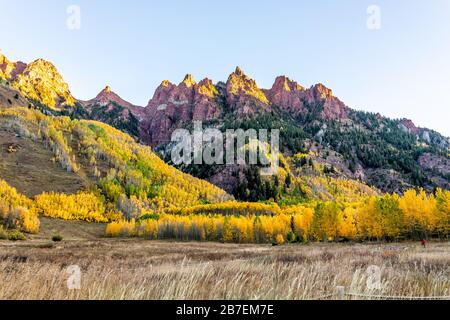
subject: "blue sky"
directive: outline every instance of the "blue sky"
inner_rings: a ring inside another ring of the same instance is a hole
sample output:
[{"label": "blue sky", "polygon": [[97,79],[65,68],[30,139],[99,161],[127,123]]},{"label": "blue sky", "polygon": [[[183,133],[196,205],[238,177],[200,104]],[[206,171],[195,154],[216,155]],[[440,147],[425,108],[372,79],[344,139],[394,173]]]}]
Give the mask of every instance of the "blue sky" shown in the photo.
[{"label": "blue sky", "polygon": [[[275,77],[284,74],[306,86],[321,82],[333,89],[336,95],[352,108],[378,112],[394,118],[403,117],[411,118],[418,125],[433,128],[450,137],[450,0],[421,1],[417,0],[318,0],[314,1],[286,0],[211,1],[203,0],[156,1],[132,0],[128,1],[84,0],[0,0],[1,17],[0,48],[10,59],[28,62],[40,57],[53,61],[70,86],[72,93],[79,99],[91,99],[107,84],[124,98],[135,104],[146,105],[161,81],[165,79],[179,83],[186,73],[192,73],[198,81],[207,76],[215,81],[226,80],[237,64],[262,87],[270,88]],[[81,10],[81,30],[69,30],[66,25],[68,15],[66,11],[69,5],[78,5]],[[368,18],[367,9],[370,5],[378,5],[381,10],[381,30],[369,30],[365,24]]]}]

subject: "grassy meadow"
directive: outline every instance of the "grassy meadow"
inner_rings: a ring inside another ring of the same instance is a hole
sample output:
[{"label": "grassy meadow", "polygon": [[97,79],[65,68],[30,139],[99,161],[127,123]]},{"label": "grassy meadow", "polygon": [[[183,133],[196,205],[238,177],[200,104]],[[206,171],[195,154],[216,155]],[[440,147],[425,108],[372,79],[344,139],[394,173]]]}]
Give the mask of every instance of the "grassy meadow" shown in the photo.
[{"label": "grassy meadow", "polygon": [[[345,286],[345,292],[377,296],[426,297],[450,296],[450,242],[429,243],[425,249],[417,242],[357,244],[320,243],[305,245],[298,244],[279,246],[247,244],[226,244],[207,242],[185,242],[151,241],[139,239],[109,239],[103,237],[105,225],[79,222],[71,222],[42,218],[40,233],[23,242],[0,241],[0,299],[205,299],[294,299],[298,300],[343,298],[335,295],[337,286]],[[78,265],[81,271],[81,285],[79,290],[68,290],[67,283],[70,276],[68,271],[71,265]],[[381,289],[375,289],[367,287],[370,266],[381,267]],[[51,236],[57,233],[65,238],[60,242],[51,242]],[[369,297],[345,296],[344,299],[372,299]]]}]

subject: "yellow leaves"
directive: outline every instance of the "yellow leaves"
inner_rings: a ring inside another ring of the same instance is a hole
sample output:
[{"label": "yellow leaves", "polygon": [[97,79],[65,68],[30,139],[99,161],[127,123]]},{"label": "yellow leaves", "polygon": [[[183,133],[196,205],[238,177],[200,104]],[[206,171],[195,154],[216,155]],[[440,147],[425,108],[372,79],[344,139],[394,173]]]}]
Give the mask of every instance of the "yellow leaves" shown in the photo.
[{"label": "yellow leaves", "polygon": [[313,209],[309,208],[301,207],[297,207],[293,216],[293,231],[295,235],[302,238],[305,242],[309,239],[311,232],[311,225],[314,217],[314,213]]},{"label": "yellow leaves", "polygon": [[399,201],[399,208],[403,211],[407,225],[410,231],[419,230],[423,231],[430,230],[434,230],[437,226],[438,222],[438,218],[436,214],[437,206],[436,198],[432,195],[427,195],[424,190],[420,190],[418,193],[414,190],[408,190]]},{"label": "yellow leaves", "polygon": [[285,243],[285,240],[283,235],[282,234],[278,234],[275,239],[275,243],[278,245],[281,245]]},{"label": "yellow leaves", "polygon": [[40,224],[33,202],[23,195],[17,193],[16,189],[11,187],[4,181],[0,179],[0,222],[11,228],[17,228],[28,233],[38,233]]},{"label": "yellow leaves", "polygon": [[40,213],[47,217],[69,220],[80,220],[90,222],[108,222],[108,219],[104,216],[105,212],[105,208],[102,202],[98,198],[97,196],[91,193],[83,192],[74,195],[70,195],[51,193],[45,193],[35,197],[36,206]]},{"label": "yellow leaves", "polygon": [[278,205],[274,203],[270,204],[260,203],[238,202],[232,201],[234,202],[225,202],[221,203],[204,205],[200,205],[179,209],[168,210],[167,213],[175,213],[185,215],[206,215],[210,214],[231,215],[240,215],[244,216],[257,215],[279,215],[282,211]]},{"label": "yellow leaves", "polygon": [[436,193],[437,209],[438,220],[438,224],[437,228],[439,232],[446,234],[450,234],[450,191],[446,190],[438,189]]},{"label": "yellow leaves", "polygon": [[129,221],[131,222],[123,221],[113,222],[107,225],[105,233],[109,237],[131,236],[134,234],[136,226],[135,220]]},{"label": "yellow leaves", "polygon": [[291,217],[283,215],[273,217],[263,216],[259,217],[253,216],[237,216],[203,215],[179,216],[166,214],[162,214],[158,219],[150,219],[140,222],[130,221],[111,222],[107,227],[106,234],[111,237],[128,236],[139,236],[156,240],[172,239],[182,241],[218,241],[238,243],[271,243],[276,241],[276,236],[282,234],[284,239],[290,230]]},{"label": "yellow leaves", "polygon": [[375,197],[370,197],[367,201],[358,211],[358,226],[362,235],[366,237],[375,238],[380,239],[383,235],[383,216],[379,210],[377,210],[376,199]]},{"label": "yellow leaves", "polygon": [[40,222],[37,214],[35,210],[33,209],[21,208],[17,208],[20,221],[22,231],[29,233],[38,233],[40,225]]},{"label": "yellow leaves", "polygon": [[[404,227],[411,225],[415,226],[418,212],[424,212],[429,217],[421,217],[426,232],[438,232],[448,235],[450,213],[448,209],[450,196],[448,191],[438,190],[435,196],[413,191],[407,192],[404,197],[388,194],[382,197],[371,197],[362,202],[347,204],[332,202],[318,203],[315,208],[300,205],[288,207],[282,209],[273,204],[227,202],[220,204],[205,205],[188,208],[167,210],[157,218],[135,223],[135,229],[125,228],[127,234],[142,236],[152,239],[169,239],[185,241],[219,241],[237,243],[284,243],[290,233],[305,241],[313,239],[331,241],[343,238],[350,239],[369,239],[396,238],[402,236],[414,236],[413,231]],[[123,235],[123,227],[119,228],[115,223],[109,228],[120,230],[110,234]]]},{"label": "yellow leaves", "polygon": [[352,207],[348,207],[343,210],[339,212],[338,219],[338,236],[341,237],[350,239],[354,239],[357,235],[356,224],[357,209],[356,209]]}]

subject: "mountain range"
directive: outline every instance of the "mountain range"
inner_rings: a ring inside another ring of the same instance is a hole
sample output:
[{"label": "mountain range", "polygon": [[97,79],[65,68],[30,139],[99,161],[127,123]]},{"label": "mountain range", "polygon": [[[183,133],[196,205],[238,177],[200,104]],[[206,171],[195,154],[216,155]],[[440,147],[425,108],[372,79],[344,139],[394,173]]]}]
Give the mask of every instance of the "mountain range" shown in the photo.
[{"label": "mountain range", "polygon": [[204,126],[224,131],[228,129],[279,129],[282,155],[280,173],[271,179],[260,177],[260,166],[183,165],[177,167],[182,171],[207,180],[225,190],[241,200],[300,199],[312,194],[319,194],[326,199],[338,195],[337,187],[347,183],[355,193],[374,194],[388,192],[401,193],[410,188],[423,188],[430,192],[437,188],[450,189],[450,139],[431,129],[417,127],[410,119],[390,119],[381,115],[353,110],[333,94],[332,90],[321,84],[306,88],[285,76],[277,76],[271,89],[262,89],[238,67],[228,78],[226,82],[216,82],[206,78],[197,83],[189,74],[178,85],[164,79],[145,107],[136,106],[124,100],[108,86],[94,98],[88,101],[77,100],[71,93],[68,85],[52,63],[39,59],[31,63],[13,62],[0,54],[0,104],[8,106],[26,106],[52,116],[65,115],[75,119],[95,120],[108,124],[131,135],[140,143],[149,145],[170,165],[171,135],[177,129],[183,128],[191,130],[193,121],[202,121]]}]

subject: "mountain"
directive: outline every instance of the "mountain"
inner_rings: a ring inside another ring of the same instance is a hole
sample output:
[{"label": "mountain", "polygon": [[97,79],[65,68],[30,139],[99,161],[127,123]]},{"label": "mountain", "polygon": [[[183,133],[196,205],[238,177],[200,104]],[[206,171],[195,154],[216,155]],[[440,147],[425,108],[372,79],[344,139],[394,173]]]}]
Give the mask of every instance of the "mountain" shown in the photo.
[{"label": "mountain", "polygon": [[47,114],[69,116],[73,119],[83,119],[100,121],[111,125],[131,135],[136,139],[151,146],[165,161],[171,164],[172,134],[177,129],[193,130],[193,121],[202,121],[204,128],[214,128],[224,132],[228,129],[280,129],[282,165],[275,177],[269,178],[260,176],[261,166],[231,165],[183,165],[178,168],[197,177],[208,180],[242,200],[266,200],[272,198],[278,201],[300,201],[307,198],[321,198],[330,199],[340,196],[338,191],[347,183],[348,191],[343,193],[348,197],[359,194],[377,194],[381,192],[403,192],[408,189],[422,187],[430,192],[438,187],[450,189],[450,178],[449,139],[430,129],[417,127],[410,119],[390,119],[380,115],[353,110],[333,94],[332,90],[320,83],[307,88],[285,76],[277,77],[270,89],[262,89],[238,67],[231,73],[226,82],[214,82],[207,78],[197,82],[188,74],[179,85],[166,80],[158,87],[146,107],[141,108],[126,101],[107,87],[94,98],[88,101],[77,100],[71,96],[68,86],[51,63],[40,59],[28,65],[19,62],[13,63],[1,55],[0,62],[0,100],[12,107],[28,103],[28,107],[37,108]]},{"label": "mountain", "polygon": [[[227,129],[281,129],[282,151],[289,163],[296,154],[305,154],[314,163],[326,168],[334,168],[327,175],[331,177],[365,182],[384,192],[402,192],[414,186],[421,186],[430,191],[437,187],[450,188],[448,149],[450,145],[449,139],[432,130],[416,127],[409,119],[394,120],[378,115],[352,110],[333,94],[332,90],[320,83],[307,89],[285,76],[278,76],[270,90],[262,89],[238,67],[229,77],[226,83],[220,82],[215,85],[209,80],[204,80],[208,85],[207,95],[188,75],[180,85],[174,85],[167,81],[163,82],[146,108],[146,115],[141,124],[141,138],[156,149],[170,163],[171,135],[176,129],[183,128],[192,129],[193,120],[203,121],[204,126],[218,128],[223,131]],[[252,190],[236,191],[248,184],[248,169],[237,166],[195,166],[181,167],[181,169],[213,182],[242,199],[242,193],[252,193]],[[324,169],[306,174],[310,176],[322,175]],[[430,162],[443,164],[432,168]]]},{"label": "mountain", "polygon": [[55,110],[59,110],[66,106],[72,107],[75,103],[75,99],[70,93],[68,84],[64,80],[54,65],[51,63],[42,59],[38,59],[30,64],[26,64],[22,62],[11,62],[5,56],[0,53],[0,79],[9,82],[12,87],[22,93],[26,98],[35,103],[44,105],[49,108]]},{"label": "mountain", "polygon": [[[95,207],[101,211],[113,214],[117,209],[131,217],[139,216],[146,210],[156,212],[160,210],[210,203],[222,202],[233,198],[224,191],[207,182],[184,173],[164,163],[149,147],[138,143],[130,136],[101,122],[90,120],[72,120],[68,117],[48,115],[27,106],[12,106],[0,104],[0,178],[26,196],[35,197],[43,193],[50,193],[39,197],[44,200],[48,197],[54,199],[53,193],[61,193],[69,195],[78,193],[89,194],[101,203]],[[23,97],[19,97],[18,101],[22,101]]]},{"label": "mountain", "polygon": [[106,86],[96,97],[88,101],[78,101],[78,107],[74,110],[68,110],[70,115],[83,119],[91,119],[106,123],[131,135],[138,138],[140,134],[139,132],[140,122],[143,118],[144,110],[143,108],[132,104],[122,99],[119,95],[112,91],[110,87]]}]

